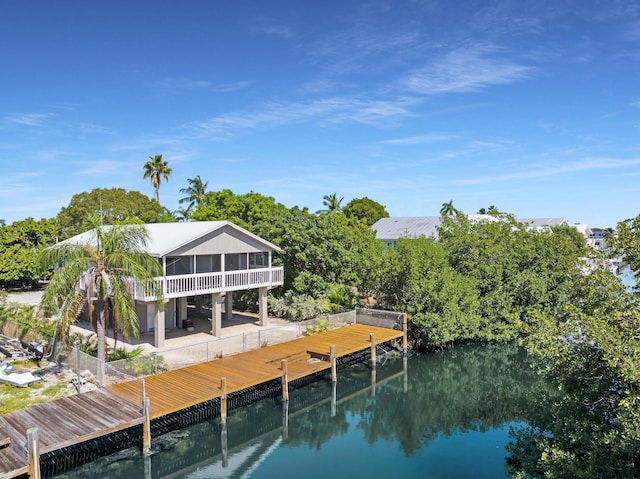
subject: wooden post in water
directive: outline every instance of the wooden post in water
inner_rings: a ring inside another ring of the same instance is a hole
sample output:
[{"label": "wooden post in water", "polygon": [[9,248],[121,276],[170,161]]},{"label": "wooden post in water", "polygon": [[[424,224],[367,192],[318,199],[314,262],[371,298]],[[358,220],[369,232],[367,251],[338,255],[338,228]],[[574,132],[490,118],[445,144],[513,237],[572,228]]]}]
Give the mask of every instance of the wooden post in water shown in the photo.
[{"label": "wooden post in water", "polygon": [[332,384],[332,388],[331,409],[331,417],[335,417],[336,416],[337,404],[337,382],[333,382]]},{"label": "wooden post in water", "polygon": [[223,468],[228,468],[228,444],[227,435],[228,437],[226,420],[222,425],[221,430],[221,438],[222,460],[222,464]]},{"label": "wooden post in water", "polygon": [[153,479],[152,472],[152,456],[150,455],[144,458],[144,475],[145,479]]},{"label": "wooden post in water", "polygon": [[284,440],[288,440],[288,431],[289,401],[284,401],[283,404],[283,430],[282,435]]},{"label": "wooden post in water", "polygon": [[408,324],[407,313],[403,313],[402,325],[403,335],[403,349],[404,353],[406,353],[408,348]]},{"label": "wooden post in water", "polygon": [[283,400],[285,401],[289,401],[288,380],[287,364],[287,360],[286,359],[282,359],[281,363],[282,375],[282,392]]},{"label": "wooden post in water", "polygon": [[374,333],[370,333],[371,351],[371,359],[372,367],[375,368],[376,366],[376,348],[375,337]]},{"label": "wooden post in water", "polygon": [[220,402],[220,406],[221,422],[224,426],[226,424],[227,416],[227,404],[226,377],[222,377],[220,387],[221,391]]},{"label": "wooden post in water", "polygon": [[403,357],[403,392],[406,393],[408,392],[408,359],[406,353]]},{"label": "wooden post in water", "polygon": [[374,366],[371,371],[371,389],[370,394],[372,398],[375,397],[376,393],[376,381],[377,383],[376,374],[376,369]]},{"label": "wooden post in water", "polygon": [[39,431],[38,428],[31,428],[27,430],[27,442],[29,461],[29,479],[41,479],[40,468],[39,440],[38,442]]},{"label": "wooden post in water", "polygon": [[150,402],[149,398],[145,397],[143,399],[143,412],[144,416],[143,431],[143,455],[147,457],[150,453],[151,447],[151,439],[150,416]]},{"label": "wooden post in water", "polygon": [[332,381],[334,384],[337,380],[337,371],[336,356],[336,352],[335,345],[330,345],[330,355],[331,365]]}]

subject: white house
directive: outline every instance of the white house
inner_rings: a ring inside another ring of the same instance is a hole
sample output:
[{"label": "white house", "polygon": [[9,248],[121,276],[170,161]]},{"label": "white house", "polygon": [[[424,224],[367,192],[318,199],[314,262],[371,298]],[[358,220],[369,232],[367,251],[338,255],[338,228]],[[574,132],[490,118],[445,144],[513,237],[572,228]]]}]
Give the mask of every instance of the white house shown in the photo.
[{"label": "white house", "polygon": [[608,249],[606,229],[595,227],[591,229],[591,233],[588,238],[587,242],[589,246],[599,250],[604,250]]},{"label": "white house", "polygon": [[[205,221],[200,222],[166,223],[146,224],[149,240],[144,250],[161,262],[165,274],[157,279],[165,307],[157,308],[158,291],[147,288],[143,285],[132,283],[136,310],[139,318],[140,332],[154,331],[154,342],[156,347],[164,347],[165,329],[180,327],[187,318],[187,297],[194,297],[198,304],[211,297],[211,334],[220,337],[223,300],[227,317],[231,317],[234,291],[258,289],[259,325],[267,325],[267,295],[269,290],[284,283],[284,268],[272,266],[272,253],[281,249],[273,244],[228,221]],[[85,232],[66,241],[85,243],[91,240],[92,232]]]}]

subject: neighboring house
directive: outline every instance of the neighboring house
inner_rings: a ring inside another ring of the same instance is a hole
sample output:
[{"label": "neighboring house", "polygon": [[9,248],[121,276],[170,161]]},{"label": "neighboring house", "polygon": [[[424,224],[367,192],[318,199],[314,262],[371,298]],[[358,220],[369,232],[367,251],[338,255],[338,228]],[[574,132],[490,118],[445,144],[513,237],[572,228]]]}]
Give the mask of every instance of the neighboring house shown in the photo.
[{"label": "neighboring house", "polygon": [[[232,314],[233,291],[258,289],[259,325],[267,325],[267,295],[269,290],[283,284],[284,274],[283,267],[272,267],[272,253],[281,249],[273,244],[228,221],[205,221],[196,222],[146,224],[149,238],[145,251],[160,261],[165,274],[157,279],[162,292],[164,308],[157,308],[157,297],[155,291],[146,290],[142,285],[133,284],[134,298],[141,332],[154,331],[154,343],[156,347],[163,347],[165,338],[165,328],[178,328],[187,317],[187,297],[194,297],[197,306],[211,298],[211,331],[214,336],[221,336],[222,305],[224,300],[226,317],[230,318]],[[66,241],[84,243],[91,237],[88,231]]]},{"label": "neighboring house", "polygon": [[[396,245],[396,241],[401,237],[412,238],[424,237],[436,239],[438,235],[438,228],[442,223],[442,216],[426,216],[422,217],[408,217],[382,218],[371,226],[376,232],[376,238],[385,242],[385,249],[394,249]],[[491,222],[500,221],[500,216],[486,215],[468,215],[467,217],[471,223],[475,223],[483,221]]]},{"label": "neighboring house", "polygon": [[381,218],[371,226],[376,233],[376,238],[385,242],[385,249],[395,249],[396,242],[400,237],[417,238],[423,236],[429,238],[437,238],[437,229],[440,225],[442,220],[441,216],[428,216],[424,217],[411,217]]},{"label": "neighboring house", "polygon": [[606,239],[606,230],[602,228],[593,227],[595,228],[591,228],[591,233],[588,238],[587,242],[589,246],[599,250],[604,250],[608,249],[608,245]]},{"label": "neighboring house", "polygon": [[517,220],[526,225],[527,228],[539,231],[548,230],[550,227],[557,226],[573,227],[583,235],[587,241],[588,246],[596,247],[596,249],[604,249],[595,246],[595,242],[591,241],[593,235],[593,231],[587,224],[577,223],[573,224],[564,218],[522,218]]},{"label": "neighboring house", "polygon": [[551,227],[556,226],[564,226],[568,227],[573,225],[566,219],[564,218],[518,218],[517,221],[524,224],[528,229],[532,229],[538,231],[542,231],[547,230]]}]

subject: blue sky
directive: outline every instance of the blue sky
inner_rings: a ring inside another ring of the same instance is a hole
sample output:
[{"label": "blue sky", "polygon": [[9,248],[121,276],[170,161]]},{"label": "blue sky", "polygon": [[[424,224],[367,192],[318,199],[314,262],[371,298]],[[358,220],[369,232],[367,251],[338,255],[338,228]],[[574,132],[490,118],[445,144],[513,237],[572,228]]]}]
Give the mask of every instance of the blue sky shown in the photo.
[{"label": "blue sky", "polygon": [[636,0],[468,1],[424,0],[368,1],[209,1],[203,0],[155,1],[4,0],[0,7],[0,217],[8,221],[55,216],[74,194],[100,187],[120,187],[153,196],[154,189],[141,168],[150,155],[162,154],[174,171],[160,188],[161,204],[175,211],[188,179],[200,174],[212,190],[228,188],[239,194],[254,190],[289,206],[308,206],[312,212],[322,208],[322,196],[336,192],[345,202],[364,195],[385,205],[391,216],[435,215],[448,200],[469,215],[490,204],[521,217],[561,217],[595,226],[609,226],[640,213],[640,5]]}]

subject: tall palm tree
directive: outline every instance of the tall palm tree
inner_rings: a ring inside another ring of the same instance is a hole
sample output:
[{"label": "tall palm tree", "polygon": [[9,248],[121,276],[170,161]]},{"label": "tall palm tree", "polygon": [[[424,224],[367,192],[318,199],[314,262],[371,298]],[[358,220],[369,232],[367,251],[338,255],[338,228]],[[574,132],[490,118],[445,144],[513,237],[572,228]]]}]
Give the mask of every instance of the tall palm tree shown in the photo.
[{"label": "tall palm tree", "polygon": [[345,197],[338,199],[336,193],[334,193],[330,195],[325,195],[323,198],[323,204],[325,207],[325,209],[319,210],[315,214],[330,214],[337,213],[342,211],[342,206],[341,204]]},{"label": "tall palm tree", "polygon": [[460,212],[453,206],[453,203],[451,199],[450,201],[442,204],[442,207],[440,211],[440,215],[444,217],[447,216],[451,216],[456,215]]},{"label": "tall palm tree", "polygon": [[156,193],[156,200],[160,205],[159,191],[162,177],[167,182],[172,171],[167,161],[163,161],[161,153],[161,155],[149,156],[149,161],[144,166],[144,179],[150,177]]},{"label": "tall palm tree", "polygon": [[187,196],[179,200],[179,204],[188,203],[187,209],[183,211],[190,212],[193,208],[193,207],[201,204],[205,195],[208,184],[208,182],[203,182],[199,175],[194,178],[188,178],[189,187],[180,189],[180,192],[187,194]]},{"label": "tall palm tree", "polygon": [[98,381],[102,384],[103,374],[102,366],[106,358],[106,330],[111,319],[115,341],[119,332],[125,337],[138,336],[138,319],[133,299],[131,280],[153,287],[157,291],[154,278],[162,275],[162,268],[159,262],[143,250],[149,237],[145,225],[125,225],[101,226],[99,218],[95,216],[89,220],[93,228],[84,234],[81,241],[67,240],[45,250],[43,259],[49,265],[61,265],[53,275],[44,292],[41,303],[42,309],[50,313],[55,312],[60,313],[62,337],[66,341],[69,329],[86,305],[97,335],[97,356],[99,360]]}]

